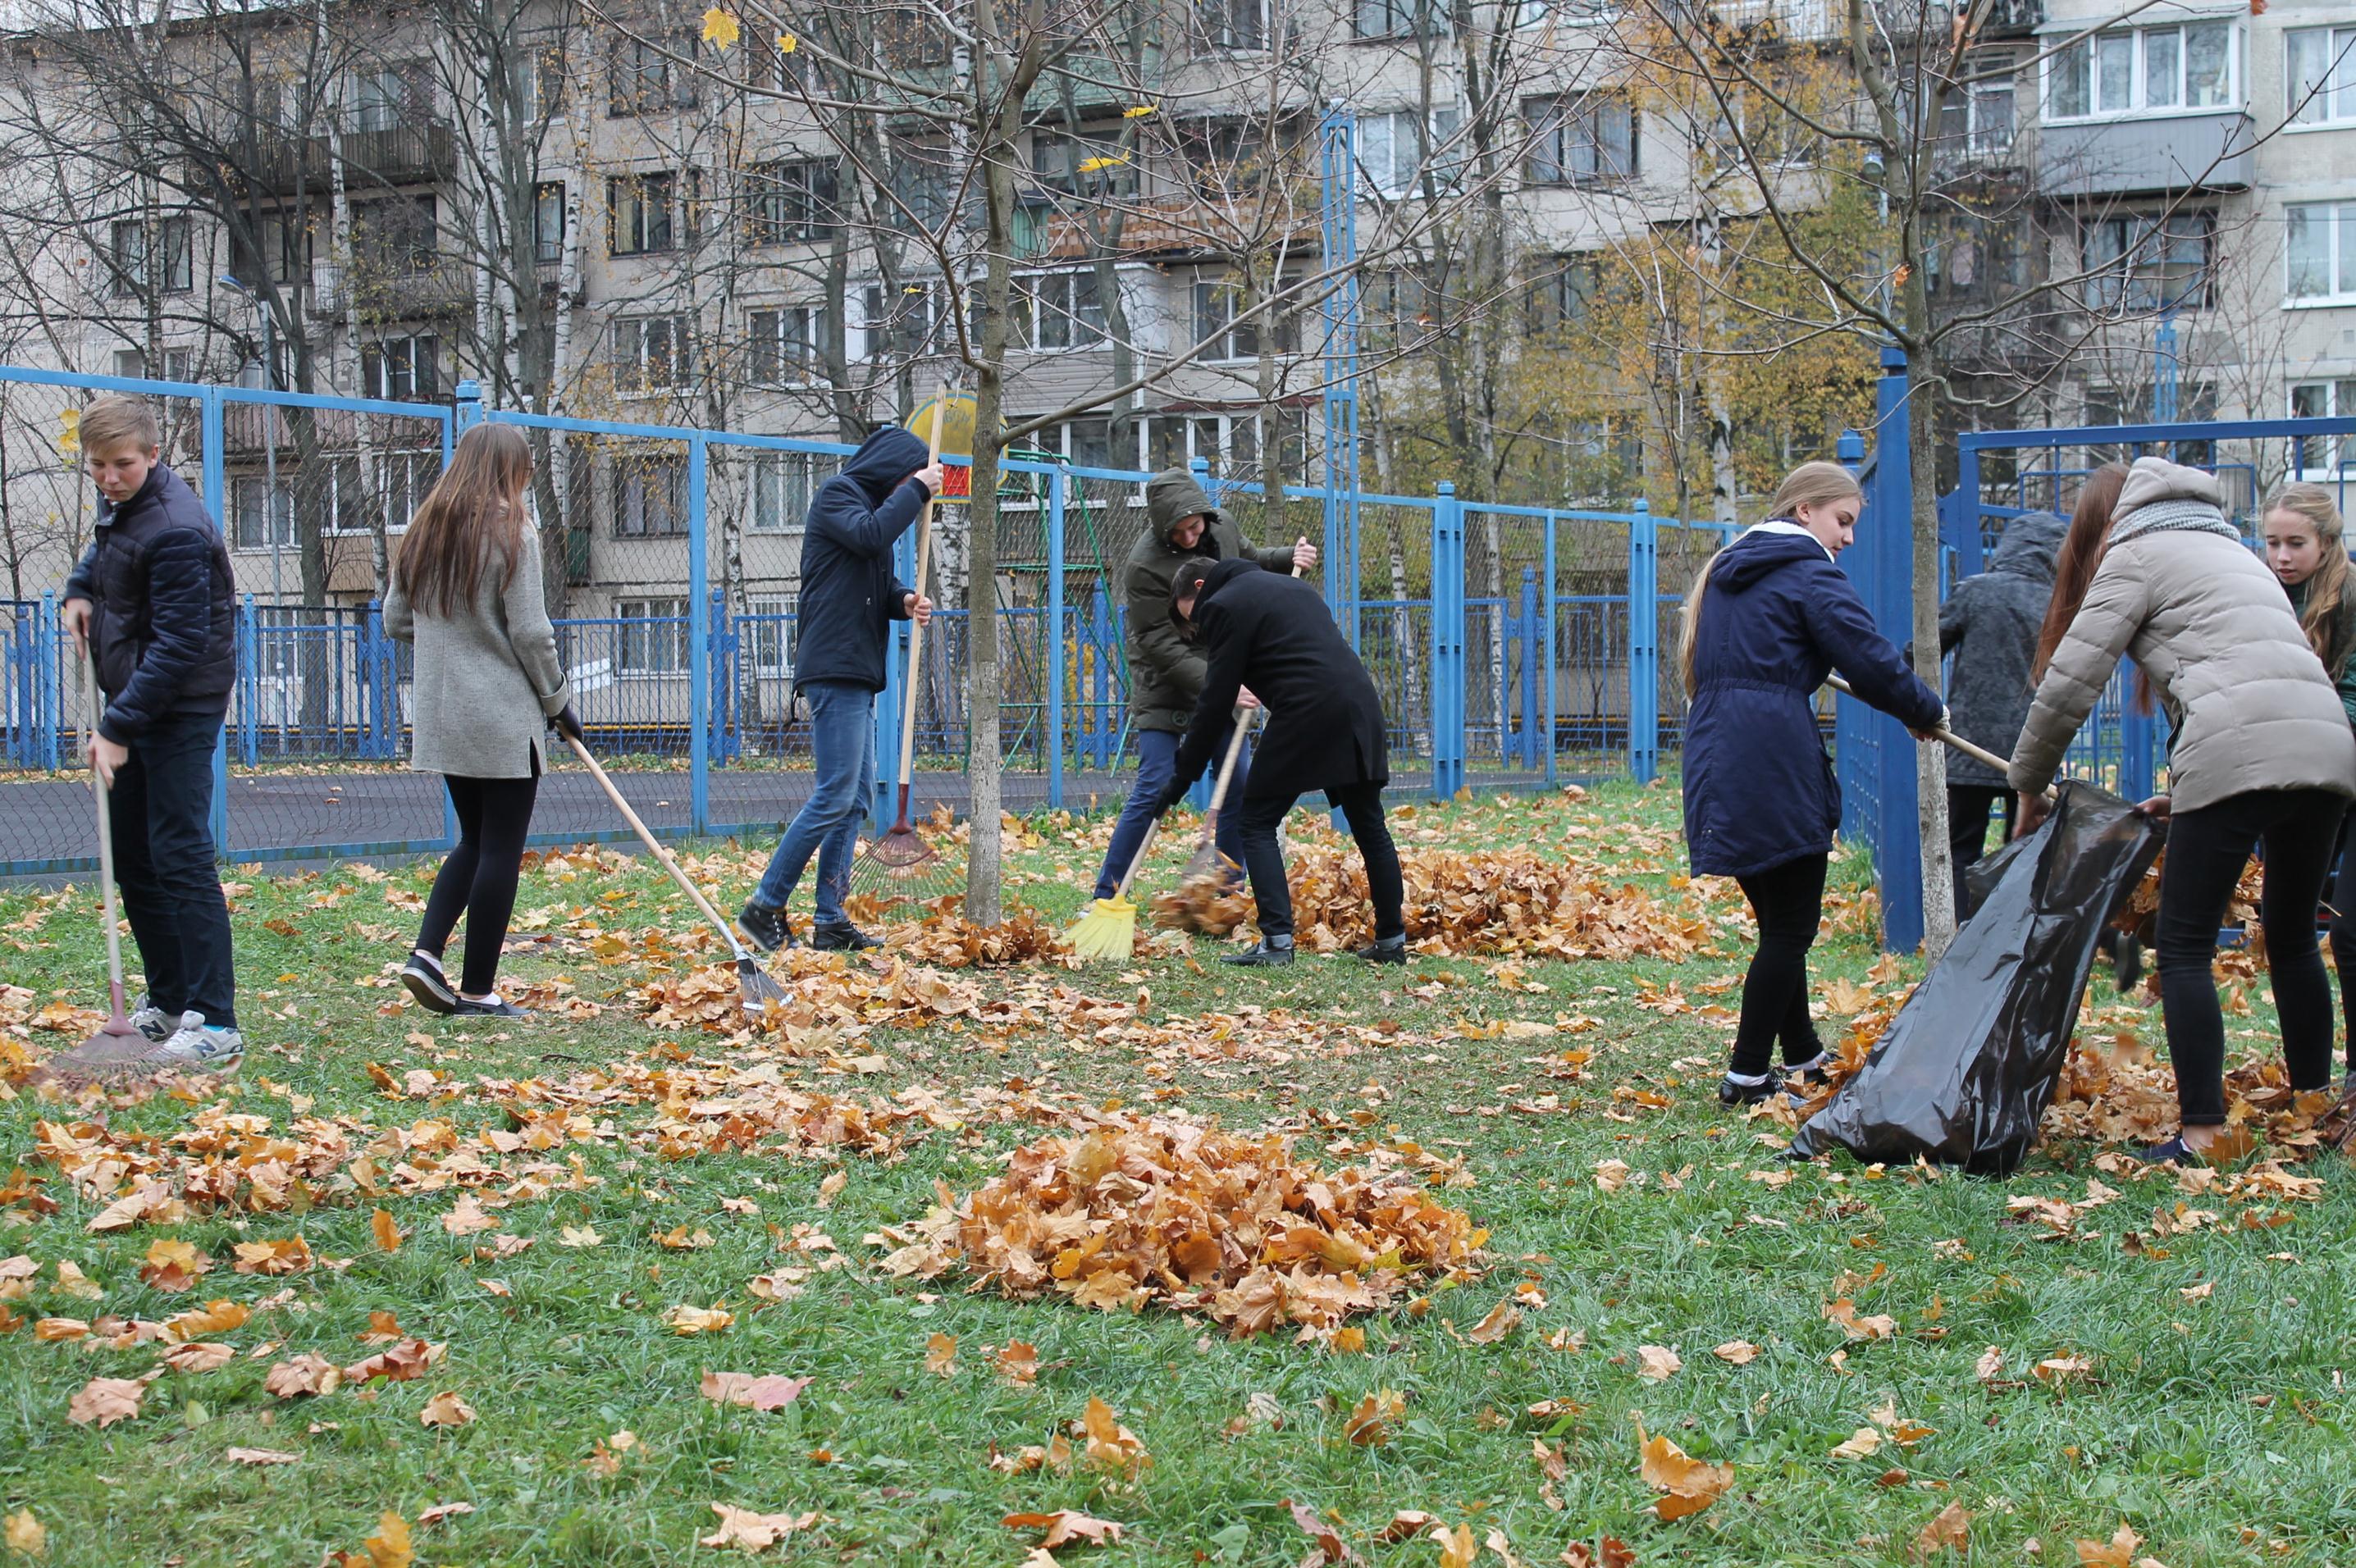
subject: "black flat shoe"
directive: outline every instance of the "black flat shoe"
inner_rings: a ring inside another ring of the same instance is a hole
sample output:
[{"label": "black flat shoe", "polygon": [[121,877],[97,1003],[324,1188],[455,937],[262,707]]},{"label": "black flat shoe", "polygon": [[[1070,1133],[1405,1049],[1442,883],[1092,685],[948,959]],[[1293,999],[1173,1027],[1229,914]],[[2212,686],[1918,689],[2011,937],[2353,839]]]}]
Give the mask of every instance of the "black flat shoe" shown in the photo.
[{"label": "black flat shoe", "polygon": [[1388,939],[1380,939],[1355,950],[1354,956],[1370,964],[1386,965],[1404,965],[1409,960],[1404,936]]},{"label": "black flat shoe", "polygon": [[1728,1107],[1755,1104],[1765,1102],[1784,1090],[1784,1080],[1772,1068],[1760,1083],[1739,1083],[1730,1076],[1722,1079],[1718,1090],[1718,1097],[1721,1105]]},{"label": "black flat shoe", "polygon": [[458,998],[438,965],[427,955],[414,950],[400,975],[404,987],[420,1007],[430,1012],[446,1016],[455,1012]]},{"label": "black flat shoe", "polygon": [[2136,1152],[2136,1157],[2147,1164],[2176,1166],[2198,1166],[2204,1163],[2199,1153],[2189,1147],[2179,1136],[2155,1146]]},{"label": "black flat shoe", "polygon": [[789,923],[783,910],[768,908],[748,901],[740,911],[735,923],[737,928],[753,946],[763,952],[772,952],[796,944]]},{"label": "black flat shoe", "polygon": [[1222,955],[1220,962],[1236,966],[1275,966],[1289,965],[1294,962],[1296,949],[1289,943],[1278,947],[1264,941],[1250,948]]},{"label": "black flat shoe", "polygon": [[864,951],[882,947],[884,944],[881,940],[862,932],[848,922],[837,923],[821,923],[813,928],[809,944],[814,949],[821,951]]},{"label": "black flat shoe", "polygon": [[462,1017],[496,1017],[523,1019],[532,1017],[530,1013],[495,995],[488,998],[478,1001],[457,996],[452,1014]]}]

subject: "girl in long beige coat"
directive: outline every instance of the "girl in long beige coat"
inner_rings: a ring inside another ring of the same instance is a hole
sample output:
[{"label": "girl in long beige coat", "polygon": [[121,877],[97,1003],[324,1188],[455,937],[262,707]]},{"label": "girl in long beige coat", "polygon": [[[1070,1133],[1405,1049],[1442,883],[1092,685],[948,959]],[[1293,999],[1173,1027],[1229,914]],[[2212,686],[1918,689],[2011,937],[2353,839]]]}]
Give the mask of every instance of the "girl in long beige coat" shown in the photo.
[{"label": "girl in long beige coat", "polygon": [[[569,735],[580,734],[542,592],[541,558],[525,499],[533,467],[525,437],[510,426],[477,425],[461,437],[451,464],[416,509],[393,563],[383,612],[388,635],[413,644],[412,768],[444,775],[461,835],[436,878],[402,980],[420,1006],[439,1013],[524,1016],[493,988],[512,908],[540,776],[545,770],[544,734],[552,719]],[[451,987],[442,965],[442,953],[462,912],[467,923],[460,985]]]},{"label": "girl in long beige coat", "polygon": [[2114,464],[2089,478],[2057,565],[2055,598],[2040,641],[2040,686],[2009,766],[2008,784],[2023,794],[2024,829],[2042,815],[2037,801],[2124,654],[2132,656],[2159,696],[2173,728],[2169,791],[2144,805],[2169,823],[2155,943],[2170,1056],[2177,1072],[2182,1132],[2147,1153],[2168,1163],[2197,1158],[2223,1131],[2223,1023],[2211,972],[2218,926],[2254,845],[2266,843],[2262,916],[2291,1084],[2302,1092],[2329,1087],[2334,1032],[2332,1000],[2313,921],[2348,798],[2356,793],[2356,741],[2334,688],[2275,578],[2224,515],[2214,475],[2151,457],[2123,471]]}]

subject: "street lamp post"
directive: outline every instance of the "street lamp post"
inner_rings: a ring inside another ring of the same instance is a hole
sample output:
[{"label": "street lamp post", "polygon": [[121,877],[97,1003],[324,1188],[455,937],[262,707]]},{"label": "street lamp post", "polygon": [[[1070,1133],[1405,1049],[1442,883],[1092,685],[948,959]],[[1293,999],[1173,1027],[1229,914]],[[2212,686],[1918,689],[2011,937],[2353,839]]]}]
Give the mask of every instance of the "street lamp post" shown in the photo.
[{"label": "street lamp post", "polygon": [[[276,506],[279,492],[275,457],[277,420],[274,405],[264,404],[263,424],[266,473],[266,486],[263,513],[271,550],[272,600],[273,611],[283,605],[282,541]],[[232,275],[222,274],[219,283],[245,298],[260,315],[263,387],[275,390],[273,316],[265,301]]]}]

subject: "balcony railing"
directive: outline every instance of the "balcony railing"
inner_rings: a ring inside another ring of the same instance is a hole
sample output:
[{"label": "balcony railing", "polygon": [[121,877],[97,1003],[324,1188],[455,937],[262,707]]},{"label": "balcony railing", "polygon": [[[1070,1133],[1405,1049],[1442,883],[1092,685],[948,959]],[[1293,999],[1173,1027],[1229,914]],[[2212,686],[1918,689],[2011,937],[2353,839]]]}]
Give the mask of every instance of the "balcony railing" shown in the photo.
[{"label": "balcony railing", "polygon": [[[450,177],[455,167],[455,144],[449,124],[429,118],[388,127],[356,116],[342,128],[341,145],[347,185],[392,187],[435,183]],[[262,187],[274,191],[328,187],[332,184],[335,140],[324,131],[263,140],[252,176]]]}]

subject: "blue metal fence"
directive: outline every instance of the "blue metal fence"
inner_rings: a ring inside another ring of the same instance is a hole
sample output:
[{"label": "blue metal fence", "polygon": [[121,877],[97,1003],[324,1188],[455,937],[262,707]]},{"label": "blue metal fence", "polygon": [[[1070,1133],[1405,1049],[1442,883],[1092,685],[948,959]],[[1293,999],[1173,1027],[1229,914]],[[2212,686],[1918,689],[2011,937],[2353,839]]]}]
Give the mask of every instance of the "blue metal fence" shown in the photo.
[{"label": "blue metal fence", "polygon": [[[847,446],[744,432],[488,410],[464,383],[454,406],[401,404],[0,368],[0,396],[48,396],[61,411],[88,391],[138,392],[169,410],[168,457],[198,472],[208,507],[230,521],[251,581],[273,501],[251,502],[262,450],[284,450],[289,421],[386,421],[379,439],[444,460],[458,435],[479,419],[527,428],[563,462],[587,451],[611,475],[579,480],[562,538],[618,560],[579,613],[558,618],[560,645],[589,735],[643,816],[663,834],[774,832],[809,791],[807,736],[790,699],[798,563],[793,527],[755,508],[761,464],[789,462],[828,473]],[[1475,505],[1442,484],[1435,496],[1336,495],[1291,485],[1278,498],[1203,471],[1206,485],[1258,540],[1323,537],[1324,595],[1376,679],[1389,719],[1394,785],[1449,796],[1466,787],[1527,787],[1614,774],[1649,782],[1675,746],[1679,699],[1660,628],[1721,533],[1628,512]],[[225,858],[237,861],[434,850],[454,831],[436,781],[407,773],[409,649],[385,634],[368,571],[353,572],[337,606],[240,600],[240,668],[220,753],[214,828]],[[1119,566],[1145,525],[1142,474],[1014,457],[1001,489],[999,720],[1009,809],[1110,804],[1125,787],[1128,673]],[[87,787],[74,775],[87,709],[51,595],[0,603],[0,875],[74,869],[90,863]],[[925,642],[916,795],[959,807],[970,720],[965,611],[944,608]],[[542,844],[621,837],[603,802],[557,755],[535,826]],[[878,711],[878,758],[894,758],[905,680],[897,659]],[[940,550],[930,586],[945,606],[965,596]],[[903,580],[914,576],[913,537],[903,537]],[[12,409],[9,431],[37,427]]]}]

